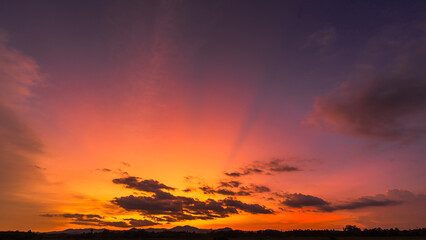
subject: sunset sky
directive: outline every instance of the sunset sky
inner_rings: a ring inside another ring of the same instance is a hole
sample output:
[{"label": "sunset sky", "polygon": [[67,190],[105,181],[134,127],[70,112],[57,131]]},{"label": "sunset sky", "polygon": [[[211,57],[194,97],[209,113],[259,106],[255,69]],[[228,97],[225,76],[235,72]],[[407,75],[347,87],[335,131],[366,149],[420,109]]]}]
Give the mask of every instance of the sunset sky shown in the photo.
[{"label": "sunset sky", "polygon": [[0,230],[49,231],[77,228],[129,229],[135,227],[167,228],[186,225],[202,228],[229,227],[240,230],[340,229],[349,224],[364,228],[383,227],[404,229],[426,227],[426,0],[318,1],[198,1],[194,0],[150,1],[42,0],[38,1],[0,0]]}]

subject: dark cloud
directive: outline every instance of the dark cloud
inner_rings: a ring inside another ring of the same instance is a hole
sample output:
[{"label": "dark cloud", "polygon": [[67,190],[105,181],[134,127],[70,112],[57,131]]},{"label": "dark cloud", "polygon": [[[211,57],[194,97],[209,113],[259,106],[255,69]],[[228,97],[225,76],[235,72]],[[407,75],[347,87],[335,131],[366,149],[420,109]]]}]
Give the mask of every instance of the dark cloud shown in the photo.
[{"label": "dark cloud", "polygon": [[[188,220],[224,218],[241,212],[245,212],[254,214],[261,213],[273,213],[273,211],[263,206],[256,204],[248,204],[232,198],[228,198],[221,200],[208,199],[204,201],[188,197],[181,196],[177,196],[162,190],[175,190],[175,188],[167,186],[155,180],[142,180],[141,178],[129,176],[129,177],[113,179],[113,183],[123,185],[127,188],[134,189],[149,193],[155,193],[150,196],[136,196],[132,195],[123,197],[117,197],[111,201],[115,205],[119,206],[128,211],[137,211],[155,221],[164,222],[172,222]],[[228,188],[237,188],[241,183],[237,181],[220,182],[220,185],[224,187],[216,189],[208,186],[203,186],[198,188],[205,194],[218,194],[228,196],[245,196],[249,195],[253,192],[261,193],[271,191],[266,186],[256,185],[251,185],[248,189],[241,187],[237,192]],[[225,186],[229,189],[224,188]],[[191,189],[186,190],[191,191]]]},{"label": "dark cloud", "polygon": [[297,167],[293,166],[283,163],[286,161],[285,160],[279,159],[275,159],[268,162],[257,162],[253,163],[247,167],[241,168],[240,171],[229,172],[225,172],[224,174],[231,177],[240,177],[248,175],[259,174],[265,174],[270,175],[275,173],[290,172],[296,171],[300,171],[302,170]]},{"label": "dark cloud", "polygon": [[237,194],[235,195],[240,196],[249,196],[253,193],[252,192],[244,190],[241,190],[235,193]]},{"label": "dark cloud", "polygon": [[241,184],[241,182],[237,181],[222,181],[221,180],[220,185],[219,187],[230,188],[236,188],[240,186]]},{"label": "dark cloud", "polygon": [[426,222],[426,195],[422,194],[415,194],[409,191],[405,190],[396,189],[392,189],[387,191],[383,196],[378,195],[376,198],[385,198],[402,203],[392,206],[392,209],[386,208],[377,208],[373,211],[369,212],[368,217],[360,217],[357,222],[366,226],[373,227],[379,226],[389,228],[396,226],[408,229],[412,226],[416,226],[416,224]]},{"label": "dark cloud", "polygon": [[185,181],[187,181],[188,182],[193,180],[195,178],[192,176],[186,176],[184,177]]},{"label": "dark cloud", "polygon": [[182,202],[175,199],[161,199],[156,197],[136,196],[130,195],[130,196],[115,198],[112,202],[117,205],[122,207],[127,210],[137,210],[145,213],[149,215],[165,214],[168,215],[174,212],[180,212],[182,209]]},{"label": "dark cloud", "polygon": [[62,214],[42,214],[41,217],[60,217],[70,219],[69,223],[73,224],[91,226],[109,226],[123,228],[137,227],[148,226],[158,225],[159,224],[149,220],[127,219],[123,219],[127,221],[106,221],[102,216],[94,214],[87,214],[67,213]]},{"label": "dark cloud", "polygon": [[150,179],[146,180],[141,180],[141,179],[137,177],[129,176],[129,177],[113,179],[113,183],[118,184],[122,184],[126,186],[126,188],[134,189],[136,190],[153,193],[160,194],[166,194],[161,190],[175,190],[175,188],[170,187],[158,182],[158,181]]},{"label": "dark cloud", "polygon": [[239,172],[235,172],[225,173],[225,175],[233,177],[238,177],[253,174],[259,174],[265,172],[261,169],[257,168],[246,168]]},{"label": "dark cloud", "polygon": [[402,194],[397,190],[392,190],[387,192],[387,194],[378,194],[374,196],[367,196],[358,198],[354,200],[337,203],[332,204],[318,197],[310,195],[305,195],[300,193],[286,194],[276,194],[284,199],[280,203],[291,208],[295,208],[314,207],[317,211],[326,212],[331,212],[339,210],[351,210],[364,208],[369,207],[381,207],[397,205],[401,204],[405,201],[407,201],[414,195],[407,191],[402,192]]},{"label": "dark cloud", "polygon": [[368,197],[363,197],[356,200],[349,202],[344,203],[342,204],[338,204],[331,206],[323,206],[319,208],[319,210],[324,211],[330,212],[338,210],[347,210],[358,209],[368,207],[376,207],[389,206],[401,204],[401,203],[402,202],[388,199],[381,199],[381,200]]},{"label": "dark cloud", "polygon": [[133,227],[140,227],[151,226],[158,225],[158,223],[148,220],[144,219],[145,220],[131,219],[126,219],[124,220],[129,220],[129,224]]},{"label": "dark cloud", "polygon": [[122,176],[127,176],[125,177],[130,176],[128,172],[126,171],[124,171],[120,169],[118,169],[118,174]]},{"label": "dark cloud", "polygon": [[121,164],[127,167],[130,167],[131,166],[130,163],[122,161],[121,160]]},{"label": "dark cloud", "polygon": [[[155,193],[151,196],[132,196],[118,197],[110,201],[114,204],[123,208],[128,211],[137,211],[150,218],[156,221],[173,222],[186,220],[223,218],[241,212],[245,212],[254,214],[261,213],[273,213],[273,211],[263,206],[256,204],[248,204],[232,198],[228,198],[221,200],[208,199],[204,201],[192,198],[181,196],[176,196],[169,193],[161,191],[161,189],[175,189],[150,179],[150,183],[155,182],[155,188],[148,191],[146,187],[140,188],[139,183],[144,181],[139,181],[137,178],[132,177],[118,180],[114,179],[115,183],[123,184],[127,187],[143,189],[143,191]],[[244,195],[250,194],[243,191],[234,192],[228,189],[215,189],[208,186],[204,186],[199,188],[206,194],[219,194],[231,196]],[[262,192],[266,190],[263,186],[258,186],[258,191]]]},{"label": "dark cloud", "polygon": [[387,140],[396,140],[424,134],[426,118],[426,79],[426,73],[425,75],[416,77],[400,76],[402,77],[392,79],[384,78],[377,78],[362,87],[348,86],[337,91],[316,99],[314,106],[314,113],[310,120],[315,123],[324,122],[335,127],[335,130],[348,135],[369,137]]},{"label": "dark cloud", "polygon": [[74,213],[74,214],[69,213],[66,213],[62,214],[43,214],[40,216],[47,217],[62,217],[66,218],[83,219],[102,219],[103,217],[99,216],[101,215],[93,214],[78,214]]},{"label": "dark cloud", "polygon": [[265,207],[258,204],[248,204],[241,202],[241,201],[230,198],[228,198],[221,201],[225,204],[225,205],[230,207],[234,207],[238,209],[249,213],[256,214],[269,214],[274,213],[274,211],[270,209],[265,208]]},{"label": "dark cloud", "polygon": [[300,169],[296,167],[285,164],[284,163],[285,161],[281,159],[275,159],[265,164],[265,168],[272,172],[285,172],[300,171]]},{"label": "dark cloud", "polygon": [[146,216],[150,216],[154,219],[164,221],[166,218],[168,222],[173,222],[186,220],[223,218],[233,214],[238,214],[240,211],[255,214],[269,214],[274,212],[258,204],[249,204],[230,198],[219,200],[208,199],[205,201],[201,201],[197,199],[179,196],[169,199],[160,199],[156,196],[149,197],[141,196],[135,196],[131,195],[129,196],[116,198],[111,202],[129,211],[136,211],[140,212]]},{"label": "dark cloud", "polygon": [[310,195],[306,195],[299,193],[294,193],[292,194],[285,194],[284,196],[285,200],[281,201],[282,204],[292,208],[302,208],[307,206],[310,207],[316,207],[327,206],[330,204],[329,203],[318,197],[317,197]]},{"label": "dark cloud", "polygon": [[133,227],[127,223],[128,222],[120,221],[105,221],[97,219],[74,219],[69,222],[69,223],[73,224],[91,226],[109,226],[123,228],[128,228]]},{"label": "dark cloud", "polygon": [[[241,186],[241,182],[233,181],[229,182],[220,182],[219,187],[215,189],[215,188],[207,186],[203,186],[199,188],[199,189],[203,191],[204,194],[217,194],[229,196],[248,196],[254,193],[261,193],[270,192],[271,190],[267,186],[251,184],[250,186]],[[228,188],[237,188],[235,187],[240,185],[239,190],[231,190]],[[228,189],[222,187],[226,186]]]},{"label": "dark cloud", "polygon": [[121,221],[104,221],[102,217],[98,215],[94,214],[75,214],[66,213],[64,214],[44,214],[40,216],[47,217],[60,217],[70,219],[70,223],[79,225],[100,226],[106,226],[123,227],[123,228],[127,227],[131,227],[130,225],[125,222]]},{"label": "dark cloud", "polygon": [[238,172],[228,172],[230,173],[226,172],[225,171],[225,175],[232,177],[239,177],[243,175],[242,173]]},{"label": "dark cloud", "polygon": [[97,169],[98,171],[107,172],[111,172],[112,170],[107,168],[103,168],[101,169]]},{"label": "dark cloud", "polygon": [[240,191],[234,191],[227,189],[220,188],[216,189],[208,186],[205,186],[198,188],[203,191],[204,194],[217,194],[231,196],[247,196],[251,194],[251,192],[242,190]]},{"label": "dark cloud", "polygon": [[207,186],[203,186],[199,188],[202,192],[203,191],[204,194],[213,194],[215,193],[215,189],[211,187]]},{"label": "dark cloud", "polygon": [[136,211],[140,212],[146,216],[150,216],[163,221],[167,219],[168,222],[173,222],[186,220],[205,219],[210,219],[227,217],[231,214],[238,214],[237,210],[234,208],[227,208],[217,201],[210,199],[204,201],[200,201],[196,199],[179,196],[168,199],[160,199],[155,195],[151,197],[137,196],[130,195],[130,196],[116,198],[111,202],[129,211]]},{"label": "dark cloud", "polygon": [[215,190],[215,194],[216,193],[223,195],[230,195],[228,196],[238,195],[238,192],[230,191],[232,190],[222,189],[219,189]]},{"label": "dark cloud", "polygon": [[252,190],[257,193],[262,193],[269,192],[271,191],[269,187],[261,185],[252,185]]}]

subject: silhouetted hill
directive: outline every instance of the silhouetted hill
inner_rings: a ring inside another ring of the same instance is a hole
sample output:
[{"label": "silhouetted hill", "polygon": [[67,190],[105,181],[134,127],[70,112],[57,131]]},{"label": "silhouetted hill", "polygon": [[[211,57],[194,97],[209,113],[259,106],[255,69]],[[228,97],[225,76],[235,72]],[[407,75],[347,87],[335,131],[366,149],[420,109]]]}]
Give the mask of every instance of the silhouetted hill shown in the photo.
[{"label": "silhouetted hill", "polygon": [[102,232],[109,229],[100,229],[87,228],[83,229],[68,229],[61,231],[56,231],[46,232],[46,234],[76,234],[93,233],[97,233]]},{"label": "silhouetted hill", "polygon": [[185,226],[177,226],[169,230],[169,231],[176,232],[181,232],[198,233],[208,233],[214,231],[211,229],[201,229],[187,225]]},{"label": "silhouetted hill", "polygon": [[229,231],[233,231],[233,229],[228,227],[224,227],[226,228],[222,228],[213,230],[215,232],[219,232],[226,231],[224,232]]}]

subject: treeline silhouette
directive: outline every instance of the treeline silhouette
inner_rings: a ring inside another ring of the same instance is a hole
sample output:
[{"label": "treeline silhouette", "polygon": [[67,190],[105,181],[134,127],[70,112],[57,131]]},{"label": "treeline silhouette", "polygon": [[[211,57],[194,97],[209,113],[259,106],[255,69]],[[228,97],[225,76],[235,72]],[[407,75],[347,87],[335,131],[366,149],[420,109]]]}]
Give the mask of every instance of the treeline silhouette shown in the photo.
[{"label": "treeline silhouette", "polygon": [[271,230],[249,231],[234,230],[218,231],[213,230],[207,233],[198,233],[195,231],[175,231],[165,230],[160,232],[156,232],[152,230],[136,229],[137,228],[122,231],[110,230],[104,230],[100,232],[90,232],[78,234],[56,233],[41,233],[13,231],[0,232],[0,239],[5,240],[32,239],[34,240],[43,239],[121,239],[209,239],[213,240],[248,239],[262,240],[279,238],[316,237],[327,238],[331,240],[339,239],[341,237],[426,237],[426,228],[413,229],[407,230],[399,230],[398,228],[384,229],[379,228],[367,229],[362,230],[354,225],[348,225],[342,230],[314,230],[310,229],[302,230],[302,229],[286,231]]}]

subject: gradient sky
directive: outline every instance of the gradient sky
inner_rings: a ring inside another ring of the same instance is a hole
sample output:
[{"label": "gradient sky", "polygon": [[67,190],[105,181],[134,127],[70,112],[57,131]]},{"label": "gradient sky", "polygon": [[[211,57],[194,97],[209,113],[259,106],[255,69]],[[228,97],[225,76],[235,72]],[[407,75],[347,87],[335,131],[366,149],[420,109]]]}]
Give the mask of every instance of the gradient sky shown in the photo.
[{"label": "gradient sky", "polygon": [[243,230],[272,229],[340,229],[347,224],[354,224],[362,228],[395,227],[402,229],[426,227],[426,5],[425,1],[177,1],[42,1],[0,0],[0,230],[20,230],[47,231],[90,227],[95,228],[128,229],[134,227],[171,227],[185,224],[203,228],[230,227]]}]

